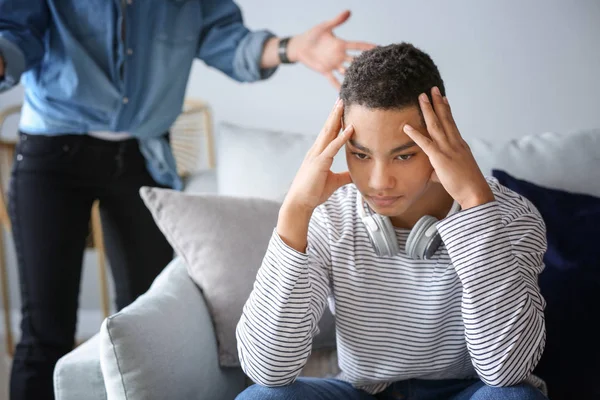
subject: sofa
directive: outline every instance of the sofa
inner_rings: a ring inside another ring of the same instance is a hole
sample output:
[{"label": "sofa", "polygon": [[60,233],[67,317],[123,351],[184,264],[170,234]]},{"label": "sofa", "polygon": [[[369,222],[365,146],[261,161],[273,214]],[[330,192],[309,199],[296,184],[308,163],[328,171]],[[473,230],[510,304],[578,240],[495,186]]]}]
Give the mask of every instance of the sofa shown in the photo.
[{"label": "sofa", "polygon": [[[185,260],[177,256],[161,273],[148,291],[129,306],[105,320],[99,333],[59,360],[54,373],[55,392],[57,400],[136,399],[232,399],[251,383],[239,367],[221,367],[219,357],[219,343],[215,335],[214,317],[203,294],[208,290],[191,280]],[[258,197],[280,202],[306,151],[314,140],[313,136],[248,128],[222,123],[217,130],[217,170],[197,173],[187,182],[185,191],[189,193],[237,197]],[[506,139],[492,142],[475,138],[466,138],[481,169],[487,176],[495,169],[505,171],[513,176],[545,187],[600,197],[600,129],[560,134],[548,132],[510,140]],[[316,339],[310,362],[301,374],[309,376],[331,376],[338,372],[335,348],[335,323],[332,314],[326,313],[320,324],[321,331]],[[334,170],[344,170],[345,160],[341,154],[334,161]],[[229,294],[244,300],[249,292]],[[247,241],[254,240],[253,234],[247,234]]]}]

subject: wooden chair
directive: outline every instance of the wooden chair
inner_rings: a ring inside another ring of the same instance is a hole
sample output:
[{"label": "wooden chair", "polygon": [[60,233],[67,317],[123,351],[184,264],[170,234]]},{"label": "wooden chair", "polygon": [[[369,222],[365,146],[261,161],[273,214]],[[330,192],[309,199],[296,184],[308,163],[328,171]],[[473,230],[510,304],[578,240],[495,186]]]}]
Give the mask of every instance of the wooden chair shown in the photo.
[{"label": "wooden chair", "polygon": [[[7,210],[4,182],[8,181],[8,177],[14,157],[14,151],[17,139],[13,138],[6,139],[0,136],[0,280],[4,315],[5,337],[5,345],[7,353],[12,357],[14,350],[12,331],[12,320],[10,302],[10,298],[4,241],[4,230],[10,232],[11,228],[10,221]],[[7,118],[12,115],[20,112],[20,106],[12,106],[0,112],[0,133]]]},{"label": "wooden chair", "polygon": [[[206,102],[196,99],[187,99],[184,104],[183,110],[173,125],[170,130],[170,138],[171,144],[177,165],[178,173],[183,179],[187,178],[195,172],[204,169],[215,169],[214,140],[211,109]],[[199,155],[203,149],[206,151],[206,165],[201,165],[202,159]]]}]

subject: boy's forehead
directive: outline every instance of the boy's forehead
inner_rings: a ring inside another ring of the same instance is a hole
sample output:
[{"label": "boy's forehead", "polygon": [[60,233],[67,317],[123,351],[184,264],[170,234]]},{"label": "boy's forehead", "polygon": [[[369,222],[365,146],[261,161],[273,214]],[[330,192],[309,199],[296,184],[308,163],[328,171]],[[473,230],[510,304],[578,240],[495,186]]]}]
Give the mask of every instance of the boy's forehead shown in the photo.
[{"label": "boy's forehead", "polygon": [[353,124],[356,132],[363,131],[399,130],[401,133],[405,124],[409,124],[418,129],[423,127],[423,118],[417,106],[412,106],[400,109],[373,109],[358,105],[352,105],[345,110],[344,119],[344,124]]},{"label": "boy's forehead", "polygon": [[347,118],[362,120],[366,119],[371,120],[404,119],[410,119],[415,117],[419,118],[421,114],[418,106],[410,106],[398,109],[399,108],[371,108],[360,105],[353,104],[345,108],[344,116]]}]

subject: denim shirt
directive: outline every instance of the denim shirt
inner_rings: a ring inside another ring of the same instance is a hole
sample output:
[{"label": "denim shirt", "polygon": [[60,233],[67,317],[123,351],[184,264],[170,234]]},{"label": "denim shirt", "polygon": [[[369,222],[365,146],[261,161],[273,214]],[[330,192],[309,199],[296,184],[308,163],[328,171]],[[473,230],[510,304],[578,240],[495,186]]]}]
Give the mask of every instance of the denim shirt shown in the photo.
[{"label": "denim shirt", "polygon": [[53,135],[97,131],[126,132],[140,140],[140,149],[146,159],[149,172],[158,183],[180,189],[182,184],[176,172],[175,158],[164,135],[181,112],[192,61],[197,57],[237,81],[248,82],[268,78],[276,69],[263,70],[259,67],[264,42],[273,35],[266,31],[251,32],[244,26],[240,8],[231,0],[0,0],[0,52],[5,61],[5,77],[0,83],[0,91],[6,90],[21,81],[25,87],[25,96],[19,129],[31,134]]}]

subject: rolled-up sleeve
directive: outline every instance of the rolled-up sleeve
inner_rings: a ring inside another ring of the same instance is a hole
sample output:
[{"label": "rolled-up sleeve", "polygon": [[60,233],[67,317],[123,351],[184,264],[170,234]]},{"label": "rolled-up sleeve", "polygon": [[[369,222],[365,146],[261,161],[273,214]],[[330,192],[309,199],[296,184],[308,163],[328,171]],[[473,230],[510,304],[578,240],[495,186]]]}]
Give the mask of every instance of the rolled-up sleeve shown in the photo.
[{"label": "rolled-up sleeve", "polygon": [[197,56],[208,65],[221,71],[230,77],[240,82],[251,82],[268,78],[275,72],[276,68],[262,69],[260,63],[265,42],[274,35],[270,32],[264,30],[252,32],[244,26],[242,15],[240,9],[233,1],[223,0],[211,0],[202,2],[203,12],[203,26]]}]

